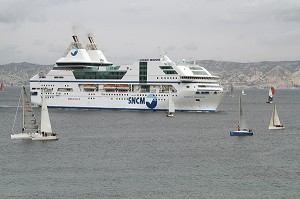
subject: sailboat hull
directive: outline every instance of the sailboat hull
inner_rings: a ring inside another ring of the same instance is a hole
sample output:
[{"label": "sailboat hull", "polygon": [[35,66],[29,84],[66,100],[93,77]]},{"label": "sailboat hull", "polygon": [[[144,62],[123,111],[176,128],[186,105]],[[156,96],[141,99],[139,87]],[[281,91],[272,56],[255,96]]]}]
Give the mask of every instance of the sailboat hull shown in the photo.
[{"label": "sailboat hull", "polygon": [[253,136],[253,132],[245,131],[232,131],[231,133],[230,131],[230,136]]},{"label": "sailboat hull", "polygon": [[19,133],[15,134],[11,134],[11,139],[31,139],[31,135],[27,133]]},{"label": "sailboat hull", "polygon": [[32,140],[35,141],[43,141],[54,140],[58,140],[58,136],[56,135],[52,135],[50,134],[46,136],[44,136],[41,134],[34,134],[36,135],[32,136]]},{"label": "sailboat hull", "polygon": [[282,130],[286,128],[282,126],[283,127],[270,126],[269,125],[269,130]]}]

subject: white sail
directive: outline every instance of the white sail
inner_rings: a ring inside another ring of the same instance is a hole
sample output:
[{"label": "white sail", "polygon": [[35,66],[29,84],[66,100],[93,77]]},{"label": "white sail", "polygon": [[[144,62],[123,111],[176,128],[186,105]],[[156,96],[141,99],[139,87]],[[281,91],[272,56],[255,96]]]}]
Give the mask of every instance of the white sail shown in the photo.
[{"label": "white sail", "polygon": [[52,132],[52,131],[49,115],[46,101],[45,97],[44,90],[42,90],[42,100],[41,117],[41,132],[53,133]]},{"label": "white sail", "polygon": [[38,130],[38,127],[34,113],[31,106],[31,101],[29,99],[28,95],[27,95],[25,87],[23,85],[23,129],[26,130]]},{"label": "white sail", "polygon": [[268,103],[273,103],[273,96],[275,92],[275,91],[274,87],[270,87],[269,91],[267,104]]},{"label": "white sail", "polygon": [[245,89],[243,87],[242,91],[242,95],[247,95],[245,93]]},{"label": "white sail", "polygon": [[276,104],[274,104],[273,109],[273,111],[269,126],[270,127],[278,126],[282,126],[281,122],[280,122],[276,106]]},{"label": "white sail", "polygon": [[241,130],[247,130],[248,128],[245,120],[245,116],[243,114],[241,102],[241,96],[239,99],[239,126]]},{"label": "white sail", "polygon": [[272,99],[273,95],[271,87],[269,90],[269,97],[271,97]]}]

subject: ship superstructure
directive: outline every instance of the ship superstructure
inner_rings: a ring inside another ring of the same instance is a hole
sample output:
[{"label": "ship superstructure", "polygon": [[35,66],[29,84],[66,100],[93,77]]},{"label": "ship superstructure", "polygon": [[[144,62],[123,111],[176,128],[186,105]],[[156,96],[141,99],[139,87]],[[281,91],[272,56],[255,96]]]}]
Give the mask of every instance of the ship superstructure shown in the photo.
[{"label": "ship superstructure", "polygon": [[124,65],[120,66],[114,65],[106,59],[101,50],[98,49],[91,36],[88,37],[89,43],[85,48],[74,34],[73,40],[63,56],[56,63],[51,71],[46,74],[40,73],[30,79],[31,102],[37,105],[41,105],[41,88],[45,89],[48,107],[53,108],[71,108],[94,109],[114,109],[137,110],[167,110],[169,95],[172,95],[176,111],[209,112],[215,112],[220,103],[225,95],[222,87],[219,82],[220,78],[212,75],[203,67],[193,64],[184,62],[180,63],[176,63],[172,61],[164,54],[159,58],[149,58],[141,59],[132,65]]}]

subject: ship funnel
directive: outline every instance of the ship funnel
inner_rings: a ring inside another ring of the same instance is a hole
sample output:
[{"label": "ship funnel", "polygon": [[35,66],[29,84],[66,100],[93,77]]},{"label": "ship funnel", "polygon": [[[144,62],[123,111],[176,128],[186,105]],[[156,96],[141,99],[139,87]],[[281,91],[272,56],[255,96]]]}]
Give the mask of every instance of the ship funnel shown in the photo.
[{"label": "ship funnel", "polygon": [[92,36],[88,36],[88,38],[91,44],[93,44],[94,43],[93,38]]},{"label": "ship funnel", "polygon": [[73,37],[74,42],[79,42],[79,41],[76,35],[71,36]]}]

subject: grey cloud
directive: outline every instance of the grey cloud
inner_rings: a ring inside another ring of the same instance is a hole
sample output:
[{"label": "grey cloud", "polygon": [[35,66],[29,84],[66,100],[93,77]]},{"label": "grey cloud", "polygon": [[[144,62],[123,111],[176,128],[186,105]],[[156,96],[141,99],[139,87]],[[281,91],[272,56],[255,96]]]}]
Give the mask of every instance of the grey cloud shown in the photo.
[{"label": "grey cloud", "polygon": [[257,0],[253,0],[251,1],[239,2],[239,3],[235,1],[236,5],[230,4],[226,6],[225,7],[226,12],[222,12],[219,16],[220,20],[227,23],[247,24],[260,23],[272,22],[281,21],[300,21],[300,2],[292,0],[291,1],[273,0],[263,0],[265,1]]},{"label": "grey cloud", "polygon": [[194,51],[198,50],[198,46],[197,45],[193,43],[188,43],[190,44],[186,44],[184,47],[184,49],[192,51]]},{"label": "grey cloud", "polygon": [[32,45],[37,46],[43,45],[44,43],[44,41],[40,40],[34,40],[32,43]]},{"label": "grey cloud", "polygon": [[[19,58],[22,53],[18,48],[18,46],[13,44],[9,44],[7,45],[0,46],[0,59],[2,63],[8,63],[12,62],[11,59],[11,57],[15,57],[15,55],[18,55]],[[19,60],[14,60],[17,61],[21,61]]]},{"label": "grey cloud", "polygon": [[168,51],[172,51],[176,49],[175,45],[172,45],[168,46],[165,48],[167,52]]},{"label": "grey cloud", "polygon": [[150,9],[144,6],[142,6],[136,3],[132,3],[127,6],[127,7],[120,9],[121,12],[135,14],[140,14],[142,12],[149,11]]},{"label": "grey cloud", "polygon": [[[35,0],[5,0],[1,3],[0,12],[0,23],[8,24],[21,23],[25,21],[44,22],[48,19],[44,12],[47,9],[52,6],[57,6],[64,3],[71,2],[71,0],[53,0],[49,1]],[[81,0],[74,0],[73,4]]]},{"label": "grey cloud", "polygon": [[276,19],[287,22],[299,22],[300,20],[300,7],[293,7],[295,8],[286,9],[278,11],[278,13],[275,19]]}]

